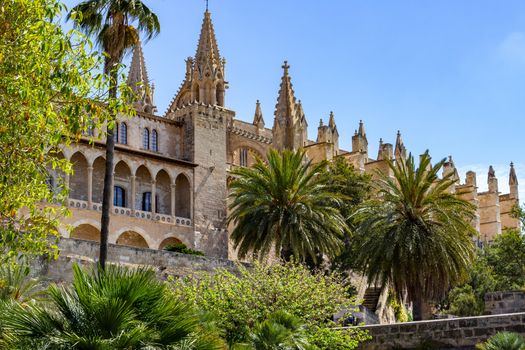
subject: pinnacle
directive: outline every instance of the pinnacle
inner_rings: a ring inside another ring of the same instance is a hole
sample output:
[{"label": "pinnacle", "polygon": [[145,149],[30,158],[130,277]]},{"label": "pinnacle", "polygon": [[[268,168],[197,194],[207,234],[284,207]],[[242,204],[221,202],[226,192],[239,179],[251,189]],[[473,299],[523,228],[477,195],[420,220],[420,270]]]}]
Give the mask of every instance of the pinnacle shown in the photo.
[{"label": "pinnacle", "polygon": [[219,66],[221,62],[220,56],[216,39],[212,22],[210,12],[206,11],[204,17],[199,40],[198,45],[197,51],[195,57],[195,63],[199,65],[208,64]]}]

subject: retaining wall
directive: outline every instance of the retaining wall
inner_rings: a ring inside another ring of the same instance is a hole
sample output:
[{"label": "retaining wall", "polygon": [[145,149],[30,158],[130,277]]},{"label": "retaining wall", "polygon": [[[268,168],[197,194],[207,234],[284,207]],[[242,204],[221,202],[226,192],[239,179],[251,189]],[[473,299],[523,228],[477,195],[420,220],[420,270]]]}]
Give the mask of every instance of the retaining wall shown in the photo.
[{"label": "retaining wall", "polygon": [[515,332],[525,336],[525,313],[520,313],[471,317],[440,320],[434,320],[383,325],[362,326],[361,328],[367,330],[373,339],[360,345],[358,349],[365,350],[415,349],[474,349],[475,345],[486,340],[490,336],[502,331]]},{"label": "retaining wall", "polygon": [[[165,279],[168,275],[177,276],[184,276],[192,273],[205,272],[212,272],[218,268],[225,268],[232,271],[236,271],[236,264],[228,260],[189,255],[166,251],[131,247],[112,244],[108,245],[108,262],[119,263],[134,266],[150,266],[155,269],[160,278]],[[59,244],[60,254],[57,260],[51,261],[44,259],[39,259],[33,262],[32,273],[38,276],[46,282],[52,282],[59,283],[72,281],[72,266],[74,262],[84,266],[93,266],[98,259],[99,253],[99,246],[97,242],[75,239],[61,238]]]}]

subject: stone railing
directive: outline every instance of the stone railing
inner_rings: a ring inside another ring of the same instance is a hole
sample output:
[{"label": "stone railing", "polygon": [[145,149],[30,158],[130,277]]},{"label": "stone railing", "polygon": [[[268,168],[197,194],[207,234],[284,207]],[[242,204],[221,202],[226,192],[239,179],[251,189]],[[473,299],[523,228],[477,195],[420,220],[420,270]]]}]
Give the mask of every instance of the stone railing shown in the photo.
[{"label": "stone railing", "polygon": [[503,331],[515,332],[525,336],[525,313],[494,315],[437,320],[401,323],[385,325],[372,325],[358,327],[364,330],[367,330],[372,339],[359,345],[358,349],[365,350],[416,349],[474,349],[475,345],[484,341],[490,336]]},{"label": "stone railing", "polygon": [[[140,219],[153,220],[157,221],[161,223],[172,224],[183,226],[191,226],[193,221],[189,218],[178,217],[167,214],[156,213],[154,214],[150,211],[132,210],[131,208],[121,207],[113,207],[110,212],[115,215],[120,215],[138,218]],[[98,211],[102,210],[102,203],[93,203],[89,204],[87,201],[69,198],[68,201],[68,205],[70,208],[81,209],[86,209]]]}]

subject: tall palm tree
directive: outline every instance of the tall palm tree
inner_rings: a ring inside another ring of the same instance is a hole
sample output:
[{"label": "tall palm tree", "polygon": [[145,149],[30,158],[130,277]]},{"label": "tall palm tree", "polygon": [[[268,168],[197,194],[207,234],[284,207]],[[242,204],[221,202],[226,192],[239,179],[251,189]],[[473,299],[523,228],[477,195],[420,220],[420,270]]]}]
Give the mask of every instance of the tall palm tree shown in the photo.
[{"label": "tall palm tree", "polygon": [[231,236],[241,258],[250,253],[261,259],[267,256],[273,247],[285,259],[289,259],[291,255],[300,260],[310,258],[315,261],[318,255],[324,254],[332,257],[339,252],[342,244],[341,240],[347,227],[338,207],[342,199],[331,191],[326,171],[327,164],[323,162],[314,165],[305,159],[305,154],[303,150],[296,151],[284,150],[281,156],[276,150],[270,150],[267,155],[268,161],[267,165],[259,158],[251,168],[239,167],[230,172],[234,178],[230,184],[230,215],[228,220],[236,225]]},{"label": "tall palm tree", "polygon": [[[114,100],[117,96],[118,74],[118,67],[126,53],[133,49],[139,42],[139,34],[144,33],[147,41],[160,32],[160,25],[157,17],[141,0],[86,0],[74,7],[68,15],[68,19],[75,18],[74,24],[88,35],[95,37],[95,41],[105,54],[104,73],[110,77],[109,98]],[[113,160],[115,142],[114,137],[115,121],[108,121],[107,127],[105,171],[103,191],[103,198],[101,220],[101,239],[99,263],[103,269],[107,258],[108,230],[110,219],[109,215],[112,186]]]},{"label": "tall palm tree", "polygon": [[198,317],[187,305],[172,297],[164,283],[157,280],[154,271],[145,269],[128,270],[114,265],[89,273],[74,265],[74,280],[72,286],[68,287],[51,286],[48,291],[49,303],[45,304],[32,303],[24,305],[13,303],[0,316],[7,349],[71,349],[75,350],[156,349],[217,350],[223,349],[223,342],[217,337],[202,328]]},{"label": "tall palm tree", "polygon": [[421,319],[421,308],[424,301],[441,299],[449,288],[463,279],[474,256],[474,247],[471,235],[476,233],[470,224],[475,214],[475,206],[451,193],[451,188],[454,184],[453,174],[449,174],[440,179],[438,173],[445,161],[444,159],[433,166],[427,150],[416,167],[413,155],[409,155],[408,159],[394,163],[389,161],[392,177],[384,175],[378,182],[378,192],[376,198],[365,202],[355,215],[358,221],[357,236],[359,247],[356,258],[356,264],[366,275],[370,283],[391,284],[400,295],[406,291],[414,307],[414,319]]}]

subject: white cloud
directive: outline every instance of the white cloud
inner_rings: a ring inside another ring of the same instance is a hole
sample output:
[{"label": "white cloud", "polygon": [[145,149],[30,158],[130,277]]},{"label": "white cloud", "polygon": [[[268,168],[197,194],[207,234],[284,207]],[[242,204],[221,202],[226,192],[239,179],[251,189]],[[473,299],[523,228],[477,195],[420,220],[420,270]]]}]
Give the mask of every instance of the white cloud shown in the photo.
[{"label": "white cloud", "polygon": [[[461,183],[464,183],[466,172],[470,170],[476,172],[476,179],[479,193],[488,190],[487,178],[489,165],[472,164],[470,165],[462,166],[457,168],[461,179]],[[509,178],[510,164],[492,164],[498,179],[498,189],[502,194],[510,192],[508,182]],[[514,165],[519,185],[519,193],[520,203],[525,203],[525,163],[515,163]]]},{"label": "white cloud", "polygon": [[521,32],[511,32],[501,43],[498,49],[498,53],[501,59],[508,63],[517,64],[525,64],[525,33]]}]

